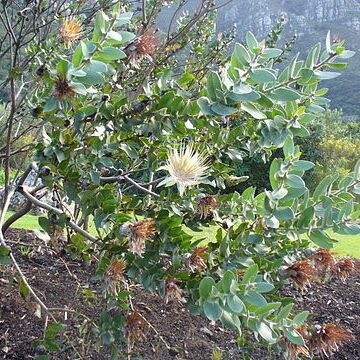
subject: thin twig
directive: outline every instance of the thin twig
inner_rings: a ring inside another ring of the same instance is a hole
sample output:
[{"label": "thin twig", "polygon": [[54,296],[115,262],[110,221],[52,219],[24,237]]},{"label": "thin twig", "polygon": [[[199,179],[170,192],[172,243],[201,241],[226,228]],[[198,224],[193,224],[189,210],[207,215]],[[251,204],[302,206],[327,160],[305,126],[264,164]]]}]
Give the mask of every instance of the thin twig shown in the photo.
[{"label": "thin twig", "polygon": [[28,282],[24,274],[18,264],[12,252],[10,253],[10,257],[13,263],[23,282],[28,289],[31,294],[36,301],[47,314],[49,310],[48,308],[38,296],[32,288]]},{"label": "thin twig", "polygon": [[167,349],[168,349],[172,348],[170,347],[162,336],[150,322],[139,312],[138,313],[140,316],[148,325],[155,333],[160,339],[163,342]]},{"label": "thin twig", "polygon": [[140,185],[136,182],[127,176],[126,175],[122,177],[128,182],[135,186],[138,189],[146,193],[155,197],[160,197],[160,195],[149,190]]},{"label": "thin twig", "polygon": [[[26,197],[34,204],[39,207],[43,208],[49,211],[52,211],[57,214],[60,215],[64,214],[61,210],[43,202],[39,200],[28,192],[22,187],[19,187],[19,191]],[[78,233],[84,236],[88,239],[93,242],[97,242],[98,240],[97,238],[93,236],[89,233],[81,228],[75,223],[70,220],[66,223]]]}]

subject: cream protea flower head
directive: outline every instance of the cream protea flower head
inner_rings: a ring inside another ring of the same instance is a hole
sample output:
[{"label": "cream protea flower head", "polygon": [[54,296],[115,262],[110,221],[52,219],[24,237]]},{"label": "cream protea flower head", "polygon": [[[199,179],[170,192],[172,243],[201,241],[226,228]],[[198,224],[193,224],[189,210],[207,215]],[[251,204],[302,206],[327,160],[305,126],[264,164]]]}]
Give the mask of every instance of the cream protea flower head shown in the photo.
[{"label": "cream protea flower head", "polygon": [[61,24],[60,28],[59,30],[60,34],[66,42],[72,42],[80,38],[83,29],[81,25],[77,20],[70,18],[66,18]]},{"label": "cream protea flower head", "polygon": [[167,164],[159,169],[168,170],[170,177],[161,182],[158,186],[166,184],[169,185],[177,184],[181,196],[182,195],[186,187],[191,187],[203,181],[206,177],[206,172],[209,167],[205,154],[195,150],[192,145],[182,146],[179,150],[173,149],[169,154]]}]

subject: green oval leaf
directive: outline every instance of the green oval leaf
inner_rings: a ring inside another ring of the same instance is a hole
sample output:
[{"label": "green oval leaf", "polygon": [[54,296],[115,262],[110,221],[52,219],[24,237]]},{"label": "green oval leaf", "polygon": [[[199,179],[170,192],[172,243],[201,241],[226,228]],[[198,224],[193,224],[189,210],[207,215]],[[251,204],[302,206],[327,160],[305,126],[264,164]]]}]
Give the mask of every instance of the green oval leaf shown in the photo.
[{"label": "green oval leaf", "polygon": [[201,298],[204,299],[208,298],[209,295],[213,286],[215,286],[215,282],[213,278],[209,277],[206,277],[202,279],[199,285],[199,293]]},{"label": "green oval leaf", "polygon": [[265,69],[255,69],[250,75],[250,77],[254,82],[261,83],[269,82],[274,81],[276,80],[276,76],[270,71]]},{"label": "green oval leaf", "polygon": [[232,312],[237,313],[235,314],[241,313],[244,307],[244,305],[241,299],[236,295],[232,295],[226,298],[228,299],[226,300],[227,304]]},{"label": "green oval leaf", "polygon": [[108,61],[117,60],[121,59],[126,58],[126,53],[121,50],[116,48],[110,47],[104,47],[101,51],[97,52],[95,57],[93,58],[96,59],[97,59],[101,61]]},{"label": "green oval leaf", "polygon": [[219,300],[217,299],[209,298],[204,302],[203,307],[205,316],[212,321],[216,321],[220,319],[223,313],[223,309],[220,307]]}]

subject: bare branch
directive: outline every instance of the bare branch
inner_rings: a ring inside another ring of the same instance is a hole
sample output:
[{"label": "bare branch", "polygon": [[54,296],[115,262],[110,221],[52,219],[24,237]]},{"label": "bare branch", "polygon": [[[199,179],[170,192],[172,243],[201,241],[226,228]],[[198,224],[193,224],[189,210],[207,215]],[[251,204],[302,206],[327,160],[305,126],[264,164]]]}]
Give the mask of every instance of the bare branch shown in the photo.
[{"label": "bare branch", "polygon": [[[18,211],[8,218],[2,227],[1,231],[4,234],[12,224],[20,218],[25,215],[35,206],[33,204],[29,199],[24,206]],[[32,192],[31,190],[31,194],[34,195],[46,186],[42,185],[33,190]],[[46,195],[46,192],[37,197],[39,200]]]},{"label": "bare branch", "polygon": [[125,175],[122,177],[128,182],[135,186],[135,187],[143,192],[144,192],[148,194],[156,197],[160,197],[160,195],[149,190],[145,188],[127,176]]},{"label": "bare branch", "polygon": [[[65,214],[60,210],[39,200],[28,192],[27,192],[22,186],[18,188],[21,193],[29,200],[34,204],[37,206],[53,212],[59,215]],[[99,240],[98,239],[87,232],[77,225],[77,224],[70,220],[71,221],[67,221],[67,224],[76,232],[82,235],[92,242],[96,242]]]}]

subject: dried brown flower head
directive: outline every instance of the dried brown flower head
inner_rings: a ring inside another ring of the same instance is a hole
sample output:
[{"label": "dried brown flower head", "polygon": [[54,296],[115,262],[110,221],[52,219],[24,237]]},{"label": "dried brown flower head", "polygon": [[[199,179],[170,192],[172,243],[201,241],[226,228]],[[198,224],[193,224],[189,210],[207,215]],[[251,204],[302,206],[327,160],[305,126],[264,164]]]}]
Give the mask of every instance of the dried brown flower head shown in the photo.
[{"label": "dried brown flower head", "polygon": [[319,272],[324,273],[325,273],[330,270],[330,268],[334,265],[335,261],[335,259],[332,252],[326,249],[321,249],[321,248],[314,251],[316,252],[307,258],[313,262],[315,267]]},{"label": "dried brown flower head", "polygon": [[153,29],[147,28],[144,33],[140,35],[127,45],[125,49],[126,54],[129,56],[130,62],[133,66],[138,68],[141,58],[147,58],[151,60],[151,55],[155,53],[159,47],[159,42],[155,32]]},{"label": "dried brown flower head", "polygon": [[216,196],[212,195],[199,194],[196,199],[195,210],[200,214],[200,218],[201,218],[205,219],[212,211],[217,209],[218,205]]},{"label": "dried brown flower head", "polygon": [[138,310],[133,310],[126,318],[126,322],[125,326],[128,342],[128,349],[130,352],[133,348],[136,340],[144,337],[144,332],[146,325],[146,324],[143,317]]},{"label": "dried brown flower head", "polygon": [[313,267],[311,263],[307,260],[303,260],[295,263],[289,267],[288,266],[285,270],[285,278],[289,278],[293,280],[296,284],[298,284],[301,289],[303,289],[307,286],[312,284],[311,283],[315,281],[315,280],[314,276],[318,273],[317,272]]},{"label": "dried brown flower head", "polygon": [[[277,341],[284,350],[284,355],[285,359],[290,360],[295,360],[301,355],[308,357],[312,356],[311,355],[309,350],[307,346],[301,345],[296,344],[287,339],[284,335]],[[307,326],[304,325],[300,327],[295,329],[305,340],[307,337]]]},{"label": "dried brown flower head", "polygon": [[154,234],[156,229],[155,228],[155,220],[151,218],[146,218],[144,219],[131,224],[126,224],[122,226],[120,231],[124,236],[128,236],[131,240],[147,240],[151,238]]},{"label": "dried brown flower head", "polygon": [[139,256],[140,258],[144,254],[146,246],[144,240],[130,240],[129,244],[128,242],[129,251],[135,255]]},{"label": "dried brown flower head", "polygon": [[204,268],[206,268],[206,262],[204,261],[206,257],[206,253],[205,252],[209,249],[206,247],[199,247],[194,250],[191,254],[187,252],[184,256],[186,260],[186,263],[192,272],[195,268],[200,270]]},{"label": "dried brown flower head", "polygon": [[130,237],[129,246],[129,250],[133,253],[141,257],[145,250],[145,241],[153,237],[156,231],[155,226],[155,220],[151,218],[147,218],[142,220],[141,220],[131,224],[125,224],[121,226],[120,232],[125,236]]},{"label": "dried brown flower head", "polygon": [[69,98],[73,96],[76,93],[74,88],[70,85],[68,80],[64,77],[63,76],[59,76],[55,81],[55,86],[54,84],[55,92],[55,96],[57,100],[61,100],[65,98]]},{"label": "dried brown flower head", "polygon": [[355,262],[352,258],[348,257],[344,257],[336,261],[332,266],[330,270],[331,276],[339,278],[342,281],[344,281],[352,274],[357,271],[356,267]]},{"label": "dried brown flower head", "polygon": [[122,260],[114,259],[109,264],[106,269],[104,273],[104,279],[106,286],[107,290],[112,291],[110,292],[115,292],[117,284],[122,281],[124,281],[124,277],[123,275],[125,271],[126,267],[126,262]]},{"label": "dried brown flower head", "polygon": [[334,352],[338,351],[340,346],[344,343],[351,340],[355,339],[354,335],[348,330],[337,324],[323,324],[325,325],[315,327],[311,332],[311,336],[308,341],[308,345],[311,352],[315,355],[323,355],[329,358]]},{"label": "dried brown flower head", "polygon": [[60,34],[65,41],[68,42],[72,42],[80,38],[80,37],[82,33],[83,29],[80,23],[76,20],[71,18],[67,18],[62,22],[59,30]]},{"label": "dried brown flower head", "polygon": [[173,278],[169,278],[165,280],[165,303],[173,302],[181,304],[185,301],[183,297],[183,290],[176,284],[180,282],[180,280],[179,279]]},{"label": "dried brown flower head", "polygon": [[156,52],[156,51],[158,47],[158,39],[154,30],[149,28],[147,29],[146,29],[144,33],[138,37],[138,41],[136,45],[137,51],[142,57],[147,56],[149,56]]}]

